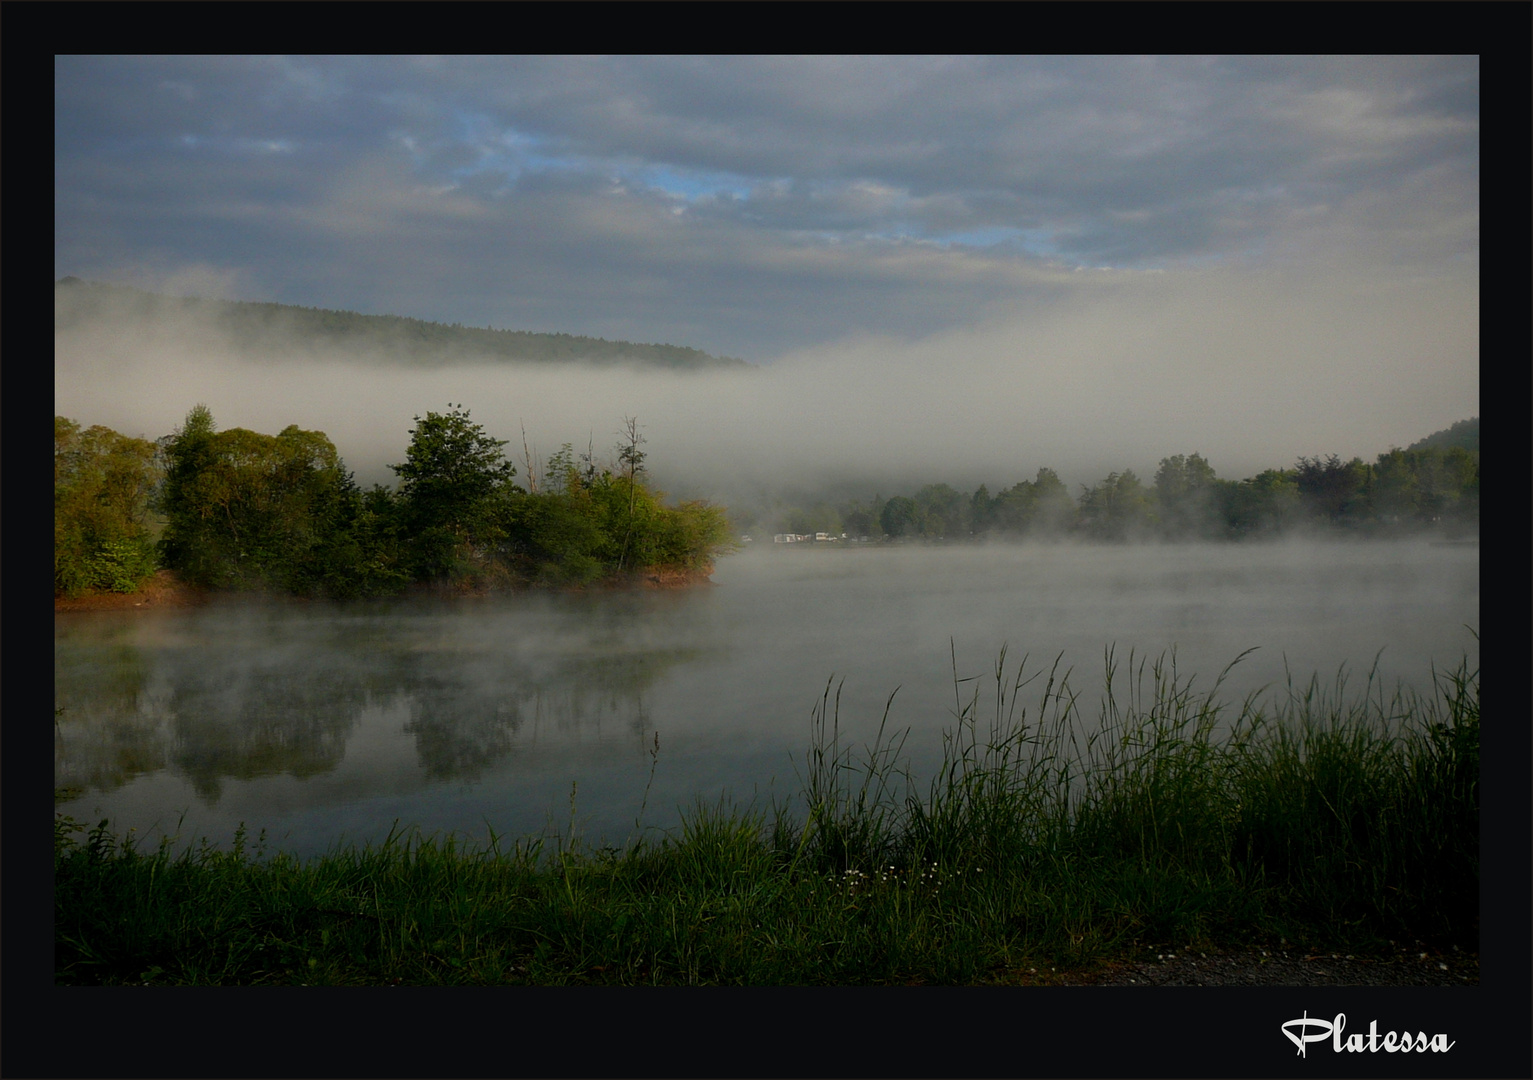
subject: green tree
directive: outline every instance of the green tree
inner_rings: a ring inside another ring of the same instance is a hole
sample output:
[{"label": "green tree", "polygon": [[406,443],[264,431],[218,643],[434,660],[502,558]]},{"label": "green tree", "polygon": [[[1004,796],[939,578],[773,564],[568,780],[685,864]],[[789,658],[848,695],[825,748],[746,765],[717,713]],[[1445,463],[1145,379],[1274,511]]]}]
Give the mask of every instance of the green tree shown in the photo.
[{"label": "green tree", "polygon": [[506,441],[493,439],[459,406],[450,405],[447,413],[428,412],[424,418],[416,415],[405,462],[389,466],[400,478],[398,501],[400,522],[409,540],[409,560],[414,577],[428,579],[485,570],[494,547],[504,539],[505,497],[522,490],[511,484],[517,470],[502,454]]},{"label": "green tree", "polygon": [[55,594],[74,595],[90,589],[135,592],[156,569],[157,562],[148,518],[152,497],[163,476],[155,445],[147,440],[127,437],[101,425],[82,430],[77,421],[55,416]]},{"label": "green tree", "polygon": [[[622,441],[618,448],[618,458],[621,470],[621,478],[628,496],[628,505],[621,549],[618,560],[618,571],[622,572],[629,559],[636,531],[642,529],[638,514],[640,479],[646,454],[638,449],[646,440],[640,435],[636,417],[624,417],[624,430],[620,434]],[[644,565],[641,555],[639,565]]]},{"label": "green tree", "polygon": [[1002,490],[988,503],[986,519],[990,530],[1013,536],[1021,536],[1027,532],[1035,514],[1036,497],[1033,482],[1021,481],[1011,487]]},{"label": "green tree", "polygon": [[504,536],[500,548],[501,557],[516,577],[548,584],[585,584],[596,580],[607,571],[605,556],[611,544],[601,526],[599,505],[583,494],[560,491],[540,491],[536,493],[515,493],[505,500]]},{"label": "green tree", "polygon": [[958,539],[968,535],[967,502],[962,495],[948,484],[940,483],[923,486],[913,497],[921,532],[929,539]]},{"label": "green tree", "polygon": [[610,485],[610,472],[599,478],[588,454],[578,464],[571,444],[566,443],[550,459],[543,471],[543,483],[533,492],[511,491],[501,499],[502,527],[501,556],[517,577],[552,584],[589,584],[608,571],[605,559],[612,545],[604,529],[605,507],[592,493],[598,484]]},{"label": "green tree", "polygon": [[1480,453],[1478,449],[1469,450],[1462,447],[1452,447],[1444,452],[1443,465],[1445,474],[1456,483],[1456,497],[1451,516],[1462,523],[1478,526],[1480,509]]},{"label": "green tree", "polygon": [[365,503],[329,438],[322,432],[303,430],[291,424],[275,437],[240,428],[218,431],[206,406],[193,407],[180,429],[165,441],[164,452],[169,466],[159,504],[167,522],[161,544],[164,561],[191,583],[212,588],[266,588],[303,594],[372,592],[399,584],[402,575],[377,563],[361,541],[366,532]]},{"label": "green tree", "polygon": [[1375,512],[1381,520],[1393,525],[1414,522],[1418,515],[1419,482],[1416,454],[1394,447],[1389,451],[1379,455],[1374,468],[1373,503]]},{"label": "green tree", "polygon": [[1221,484],[1219,491],[1221,514],[1228,532],[1235,536],[1252,536],[1270,533],[1280,534],[1299,518],[1300,500],[1296,474],[1288,470],[1268,469],[1254,477],[1235,483]]},{"label": "green tree", "polygon": [[1425,521],[1477,521],[1479,508],[1479,452],[1467,450],[1460,445],[1446,448],[1435,447],[1415,452],[1415,470],[1418,480],[1418,516]]},{"label": "green tree", "polygon": [[705,570],[715,555],[734,548],[735,542],[726,511],[705,502],[688,502],[666,507],[663,493],[650,488],[644,479],[642,439],[634,422],[629,419],[625,440],[617,449],[618,474],[607,468],[598,472],[589,452],[577,459],[567,443],[549,461],[540,490],[533,492],[511,491],[500,498],[502,540],[498,549],[506,566],[518,578],[552,584],[584,584],[605,577],[639,574],[658,568],[692,571]]},{"label": "green tree", "polygon": [[1075,523],[1076,503],[1070,496],[1067,488],[1052,469],[1044,467],[1038,470],[1034,480],[1020,482],[1001,492],[992,500],[989,509],[989,522],[991,530],[1014,536],[1057,536],[1069,531]]},{"label": "green tree", "polygon": [[997,500],[990,496],[987,485],[981,484],[972,494],[969,501],[968,518],[970,532],[976,536],[985,534],[993,527],[992,512]]},{"label": "green tree", "polygon": [[1131,469],[1120,473],[1114,472],[1097,484],[1083,490],[1079,500],[1079,517],[1081,526],[1089,535],[1098,539],[1121,540],[1138,538],[1147,534],[1152,522],[1150,497]]},{"label": "green tree", "polygon": [[389,595],[401,591],[411,579],[400,557],[397,512],[393,493],[378,484],[369,492],[361,492],[350,473],[342,471],[335,483],[321,486],[310,508],[314,540],[305,559],[294,565],[289,575],[289,587],[295,592],[345,598]]},{"label": "green tree", "polygon": [[1157,516],[1162,532],[1169,537],[1205,537],[1213,535],[1219,528],[1219,507],[1217,501],[1217,478],[1213,469],[1198,453],[1189,456],[1179,455],[1162,459],[1153,482]]},{"label": "green tree", "polygon": [[1295,469],[1301,502],[1313,518],[1335,525],[1353,525],[1361,523],[1370,517],[1370,490],[1373,470],[1358,457],[1344,463],[1333,453],[1324,459],[1300,457]]},{"label": "green tree", "polygon": [[880,524],[885,534],[891,537],[897,537],[919,533],[919,512],[913,500],[905,496],[893,496],[884,506],[880,515]]},{"label": "green tree", "polygon": [[708,568],[716,555],[735,549],[736,545],[724,508],[700,500],[684,502],[666,509],[660,517],[660,534],[656,548],[659,565],[678,567],[690,571],[700,571]]},{"label": "green tree", "polygon": [[1070,497],[1068,489],[1054,470],[1044,467],[1038,470],[1032,483],[1033,510],[1029,523],[1029,531],[1037,534],[1057,536],[1070,531],[1075,525],[1077,513],[1076,502]]},{"label": "green tree", "polygon": [[200,474],[214,465],[216,458],[210,447],[217,428],[212,414],[205,404],[199,403],[189,410],[181,426],[173,433],[160,441],[166,472],[158,506],[167,523],[160,541],[160,554],[163,561],[193,583],[214,581],[222,576],[216,568],[223,562],[222,553],[216,550],[216,532],[210,521],[212,511],[199,484]]}]

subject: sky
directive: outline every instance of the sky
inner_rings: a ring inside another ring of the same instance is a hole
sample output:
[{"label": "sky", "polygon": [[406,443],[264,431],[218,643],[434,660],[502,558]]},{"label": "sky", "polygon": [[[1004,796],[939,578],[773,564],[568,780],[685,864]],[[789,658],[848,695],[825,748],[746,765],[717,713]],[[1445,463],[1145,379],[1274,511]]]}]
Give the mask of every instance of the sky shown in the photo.
[{"label": "sky", "polygon": [[207,339],[56,339],[56,412],[155,437],[204,400],[222,425],[275,431],[293,422],[327,431],[363,480],[388,480],[415,414],[461,401],[499,438],[607,444],[625,416],[636,415],[671,486],[718,497],[742,485],[831,480],[1009,485],[1048,465],[1077,483],[1130,467],[1147,479],[1162,456],[1199,451],[1228,479],[1324,453],[1371,457],[1479,412],[1479,60],[1474,57],[59,57],[55,61],[55,278],[71,275],[161,291],[696,347],[757,365],[745,373],[685,377],[610,370],[383,372],[354,357],[244,364]]}]

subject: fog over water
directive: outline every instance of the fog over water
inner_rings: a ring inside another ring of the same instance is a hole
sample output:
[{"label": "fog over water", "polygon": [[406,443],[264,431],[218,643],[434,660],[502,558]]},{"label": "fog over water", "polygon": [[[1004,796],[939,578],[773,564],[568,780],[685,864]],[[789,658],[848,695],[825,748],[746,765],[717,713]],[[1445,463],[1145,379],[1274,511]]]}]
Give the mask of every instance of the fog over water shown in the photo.
[{"label": "fog over water", "polygon": [[[241,822],[295,852],[381,837],[395,821],[437,831],[520,835],[570,827],[572,785],[577,828],[619,842],[643,825],[669,828],[696,796],[768,804],[796,793],[811,711],[832,678],[841,682],[843,727],[870,739],[892,692],[891,728],[910,728],[911,766],[929,769],[954,706],[954,677],[987,677],[1003,647],[1036,670],[1061,654],[1091,719],[1109,645],[1121,662],[1176,651],[1179,670],[1206,685],[1243,650],[1255,647],[1225,686],[1230,700],[1294,674],[1329,681],[1344,664],[1358,686],[1377,654],[1383,679],[1428,688],[1430,670],[1477,658],[1478,550],[1421,542],[1127,546],[965,546],[774,550],[769,543],[719,561],[715,587],[675,593],[522,594],[479,601],[253,605],[229,600],[202,610],[56,615],[56,783],[81,789],[67,812],[224,843]],[[520,465],[522,430],[539,461],[567,442],[608,454],[624,416],[638,417],[654,483],[676,495],[730,502],[797,490],[892,496],[931,482],[999,489],[1051,466],[1073,490],[1128,467],[1149,481],[1160,457],[1198,451],[1228,480],[1318,454],[1372,457],[1478,412],[1476,288],[1396,278],[1359,292],[1325,277],[1223,273],[1217,281],[1193,274],[1105,277],[1003,318],[918,339],[844,339],[745,370],[689,373],[574,364],[407,366],[390,356],[324,353],[297,339],[252,351],[209,326],[171,320],[95,323],[55,333],[55,412],[150,439],[173,431],[194,403],[207,403],[219,425],[274,433],[291,424],[327,432],[361,483],[392,483],[416,415],[461,402]]]},{"label": "fog over water", "polygon": [[870,740],[891,694],[890,731],[910,730],[907,751],[918,779],[927,776],[955,707],[954,664],[965,696],[989,686],[999,652],[1038,671],[1062,655],[1087,723],[1094,722],[1109,645],[1125,678],[1129,659],[1175,657],[1180,674],[1204,690],[1243,649],[1257,649],[1231,671],[1219,697],[1235,704],[1249,692],[1317,674],[1327,687],[1343,669],[1355,694],[1377,660],[1379,685],[1430,690],[1431,674],[1478,658],[1479,548],[1414,542],[1125,546],[757,547],[719,562],[715,587],[653,592],[527,593],[472,600],[403,600],[356,604],[220,602],[203,609],[55,614],[56,782],[82,792],[61,810],[154,836],[156,829],[225,842],[241,822],[289,851],[321,852],[340,839],[380,839],[394,822],[484,838],[486,825],[513,836],[569,828],[573,784],[577,829],[618,843],[632,834],[642,803],[645,826],[671,827],[695,797],[767,805],[796,793],[812,711],[833,678],[840,688],[843,731]]},{"label": "fog over water", "polygon": [[[55,275],[159,292],[690,347],[751,361],[746,369],[694,371],[420,357],[379,339],[348,351],[288,331],[240,339],[170,303],[145,320],[122,309],[75,321],[76,285],[55,286],[55,414],[155,440],[202,403],[221,429],[324,431],[361,484],[393,484],[417,415],[463,406],[525,471],[570,444],[609,462],[626,417],[637,420],[652,484],[676,497],[712,499],[768,526],[782,508],[911,494],[933,482],[996,493],[1051,467],[1072,493],[1129,468],[1148,486],[1162,458],[1199,453],[1225,481],[1331,454],[1370,461],[1479,413],[1479,57],[54,57]],[[1478,549],[1413,542],[1031,547],[829,545],[777,551],[759,535],[753,549],[719,561],[713,587],[674,593],[513,594],[484,600],[266,604],[224,599],[203,609],[56,614],[56,783],[80,787],[68,810],[148,831],[175,827],[223,841],[242,820],[297,851],[383,835],[394,820],[436,830],[528,832],[578,816],[595,835],[627,836],[654,768],[645,822],[667,826],[694,796],[786,797],[827,680],[843,679],[842,722],[870,736],[889,697],[919,774],[953,708],[953,678],[988,673],[1002,647],[1040,667],[1061,654],[1083,696],[1099,691],[1103,649],[1153,658],[1170,649],[1203,686],[1245,648],[1228,694],[1345,667],[1423,683],[1478,644]]]},{"label": "fog over water", "polygon": [[1471,277],[1360,276],[1313,265],[1304,271],[1057,274],[1009,314],[921,338],[855,337],[793,352],[753,369],[697,373],[572,365],[463,364],[411,369],[377,353],[361,356],[321,351],[298,339],[251,357],[209,326],[177,320],[93,322],[55,334],[55,413],[152,439],[173,431],[194,404],[207,403],[219,425],[275,433],[290,424],[326,432],[363,485],[395,480],[387,464],[402,461],[414,416],[462,403],[520,461],[522,431],[540,459],[567,442],[608,452],[625,415],[639,419],[656,482],[671,493],[729,501],[745,494],[850,484],[885,496],[933,482],[998,489],[1053,467],[1072,489],[1129,467],[1148,483],[1161,457],[1198,452],[1227,480],[1292,466],[1298,456],[1373,457],[1478,413],[1478,282]]}]

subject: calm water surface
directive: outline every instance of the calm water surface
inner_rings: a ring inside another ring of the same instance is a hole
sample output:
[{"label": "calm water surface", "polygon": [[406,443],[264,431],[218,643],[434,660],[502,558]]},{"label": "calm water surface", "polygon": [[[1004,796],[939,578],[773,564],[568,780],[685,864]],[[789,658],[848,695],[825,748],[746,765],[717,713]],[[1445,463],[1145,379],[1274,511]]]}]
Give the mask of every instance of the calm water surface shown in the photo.
[{"label": "calm water surface", "polygon": [[918,775],[933,759],[954,709],[954,656],[960,678],[989,675],[1000,651],[1045,668],[1060,654],[1087,702],[1101,689],[1104,647],[1154,657],[1175,649],[1179,670],[1204,688],[1242,649],[1258,648],[1232,671],[1221,697],[1237,701],[1248,691],[1319,672],[1328,683],[1344,664],[1357,688],[1376,659],[1385,681],[1428,688],[1431,669],[1478,661],[1479,588],[1479,549],[1406,543],[1133,547],[761,548],[721,561],[711,589],[349,604],[227,602],[196,610],[55,614],[56,784],[83,792],[60,809],[152,838],[163,832],[225,844],[239,823],[300,855],[384,836],[395,821],[437,832],[520,836],[557,830],[620,843],[642,826],[670,828],[697,798],[767,805],[795,794],[813,708],[833,677],[841,687],[841,726],[870,739],[891,696],[890,728],[910,729],[907,748]]}]

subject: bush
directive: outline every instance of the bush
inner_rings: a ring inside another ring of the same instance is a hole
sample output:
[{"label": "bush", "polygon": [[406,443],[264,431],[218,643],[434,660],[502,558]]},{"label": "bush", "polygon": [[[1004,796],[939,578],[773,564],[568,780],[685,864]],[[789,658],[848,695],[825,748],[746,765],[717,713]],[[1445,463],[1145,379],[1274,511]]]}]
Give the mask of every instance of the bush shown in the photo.
[{"label": "bush", "polygon": [[120,593],[132,593],[138,591],[159,566],[153,545],[144,539],[106,541],[86,563],[86,580],[91,588]]}]

